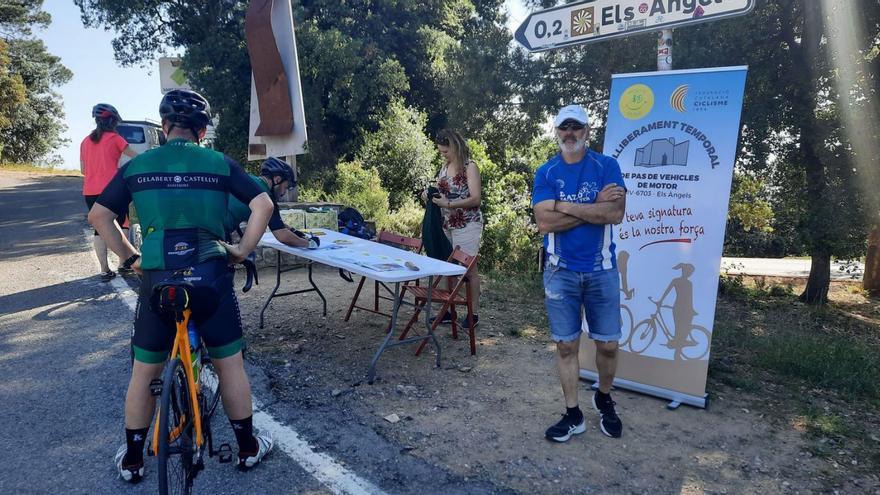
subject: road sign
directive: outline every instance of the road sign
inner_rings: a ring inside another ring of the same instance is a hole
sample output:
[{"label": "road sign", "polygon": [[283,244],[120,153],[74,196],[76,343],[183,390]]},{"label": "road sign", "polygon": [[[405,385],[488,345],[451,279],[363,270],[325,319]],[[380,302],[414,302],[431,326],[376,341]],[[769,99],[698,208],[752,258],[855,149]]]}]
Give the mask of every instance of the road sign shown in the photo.
[{"label": "road sign", "polygon": [[635,33],[667,29],[746,14],[754,8],[755,0],[593,0],[563,5],[530,14],[515,32],[515,39],[530,51],[540,51],[631,35]]},{"label": "road sign", "polygon": [[159,60],[159,68],[161,91],[164,94],[175,89],[184,89],[191,90],[185,73],[181,67],[181,59],[178,57],[161,57]]}]

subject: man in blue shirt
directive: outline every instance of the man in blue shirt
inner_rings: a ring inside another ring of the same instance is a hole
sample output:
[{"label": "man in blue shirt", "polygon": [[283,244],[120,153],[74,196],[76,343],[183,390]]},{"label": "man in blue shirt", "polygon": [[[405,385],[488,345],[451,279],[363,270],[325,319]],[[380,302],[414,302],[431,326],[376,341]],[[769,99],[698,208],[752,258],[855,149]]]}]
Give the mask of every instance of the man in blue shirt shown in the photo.
[{"label": "man in blue shirt", "polygon": [[578,406],[579,350],[582,314],[587,320],[590,338],[597,344],[596,362],[599,376],[599,389],[593,397],[593,406],[600,414],[600,429],[608,436],[618,438],[622,433],[622,424],[616,413],[610,392],[616,368],[618,341],[621,336],[619,300],[619,279],[613,239],[613,226],[622,222],[625,208],[625,188],[619,165],[615,159],[590,150],[585,146],[590,132],[586,110],[578,105],[569,105],[560,110],[554,121],[560,152],[540,167],[535,176],[532,204],[539,231],[543,233],[546,256],[544,276],[545,301],[552,337],[557,346],[557,364],[567,410],[562,419],[546,431],[546,438],[559,442],[566,442],[571,436],[585,431],[584,415]]}]

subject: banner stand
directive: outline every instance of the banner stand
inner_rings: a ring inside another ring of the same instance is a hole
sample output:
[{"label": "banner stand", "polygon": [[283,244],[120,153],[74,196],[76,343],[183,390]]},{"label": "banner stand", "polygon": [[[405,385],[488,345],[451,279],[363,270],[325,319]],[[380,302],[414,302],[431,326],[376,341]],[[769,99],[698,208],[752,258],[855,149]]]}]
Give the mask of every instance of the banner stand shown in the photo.
[{"label": "banner stand", "polygon": [[[620,378],[615,378],[613,384],[614,387],[620,388],[635,392],[669,400],[667,409],[674,410],[683,404],[705,409],[709,406],[709,394],[707,393],[702,396],[689,395],[678,392],[633,381]],[[580,369],[580,378],[592,381],[591,389],[595,390],[598,389],[598,373],[585,369]]]}]

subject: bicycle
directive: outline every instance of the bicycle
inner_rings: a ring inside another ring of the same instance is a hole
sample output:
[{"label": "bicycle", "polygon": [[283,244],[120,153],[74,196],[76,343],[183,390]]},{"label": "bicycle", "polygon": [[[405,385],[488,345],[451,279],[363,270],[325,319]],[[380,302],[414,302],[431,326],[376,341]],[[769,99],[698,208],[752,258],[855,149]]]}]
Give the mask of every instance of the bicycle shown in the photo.
[{"label": "bicycle", "polygon": [[[196,326],[188,324],[191,314],[189,289],[193,286],[182,279],[175,280],[177,274],[153,287],[153,291],[160,300],[160,308],[173,314],[175,320],[176,332],[171,354],[172,358],[167,362],[161,378],[151,381],[150,388],[152,395],[160,396],[149,453],[157,457],[159,493],[163,495],[174,493],[191,494],[195,478],[204,467],[204,455],[206,451],[209,457],[218,456],[220,464],[233,461],[233,453],[229,444],[223,443],[215,450],[210,424],[219,402],[218,383],[204,343],[198,336]],[[242,291],[249,292],[256,275],[256,268],[252,260],[247,259],[242,263],[247,271],[247,279]],[[191,346],[190,331],[195,331],[196,347],[194,352]]]},{"label": "bicycle", "polygon": [[[648,299],[657,306],[657,311],[647,318],[638,323],[634,328],[629,340],[630,352],[641,354],[651,345],[657,336],[658,328],[665,336],[668,344],[674,341],[674,334],[670,330],[663,317],[661,310],[665,308],[673,309],[650,297]],[[675,349],[674,360],[699,360],[709,353],[710,333],[705,327],[698,325],[692,325],[684,342],[670,347]]]}]

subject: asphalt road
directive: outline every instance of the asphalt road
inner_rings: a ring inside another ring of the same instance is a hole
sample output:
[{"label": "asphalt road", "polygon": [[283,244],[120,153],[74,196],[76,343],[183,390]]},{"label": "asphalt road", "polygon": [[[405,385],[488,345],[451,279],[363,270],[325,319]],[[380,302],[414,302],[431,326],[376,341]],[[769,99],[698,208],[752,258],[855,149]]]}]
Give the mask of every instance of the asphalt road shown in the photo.
[{"label": "asphalt road", "polygon": [[[123,440],[123,400],[129,377],[129,336],[133,316],[131,296],[136,279],[125,284],[120,277],[110,284],[98,281],[98,262],[92,251],[79,178],[0,173],[0,397],[0,493],[73,493],[77,494],[156,493],[155,461],[148,457],[146,478],[140,485],[127,485],[118,479],[112,457]],[[254,395],[262,410],[255,413],[255,423],[276,433],[277,448],[260,467],[244,474],[211,458],[196,481],[199,493],[379,493],[509,493],[506,489],[484,482],[462,479],[443,468],[402,453],[400,445],[394,445],[362,424],[342,424],[333,410],[312,411],[273,396],[268,379],[259,367],[247,364]],[[216,440],[234,445],[233,435],[221,411],[213,422]],[[295,433],[288,425],[298,425],[305,433]]]},{"label": "asphalt road", "polygon": [[[112,460],[116,450],[123,441],[123,399],[129,374],[128,343],[132,314],[111,285],[97,281],[98,265],[85,236],[85,207],[81,194],[81,178],[46,177],[30,180],[7,176],[0,179],[0,351],[0,417],[5,427],[0,428],[0,493],[156,493],[155,464],[148,459],[148,478],[138,486],[127,486],[117,479]],[[245,474],[211,460],[197,482],[204,493],[329,493],[310,475],[282,453],[274,452],[261,467]],[[224,417],[216,422],[222,441],[233,440]],[[257,376],[254,388],[264,387]]]},{"label": "asphalt road", "polygon": [[[791,258],[777,259],[755,258],[743,258],[723,257],[721,266],[722,271],[731,274],[758,275],[801,278],[808,278],[811,267],[811,260],[807,258]],[[864,274],[864,264],[858,260],[851,263],[842,263],[838,260],[833,260],[831,266],[831,279],[841,281],[861,281]]]}]

